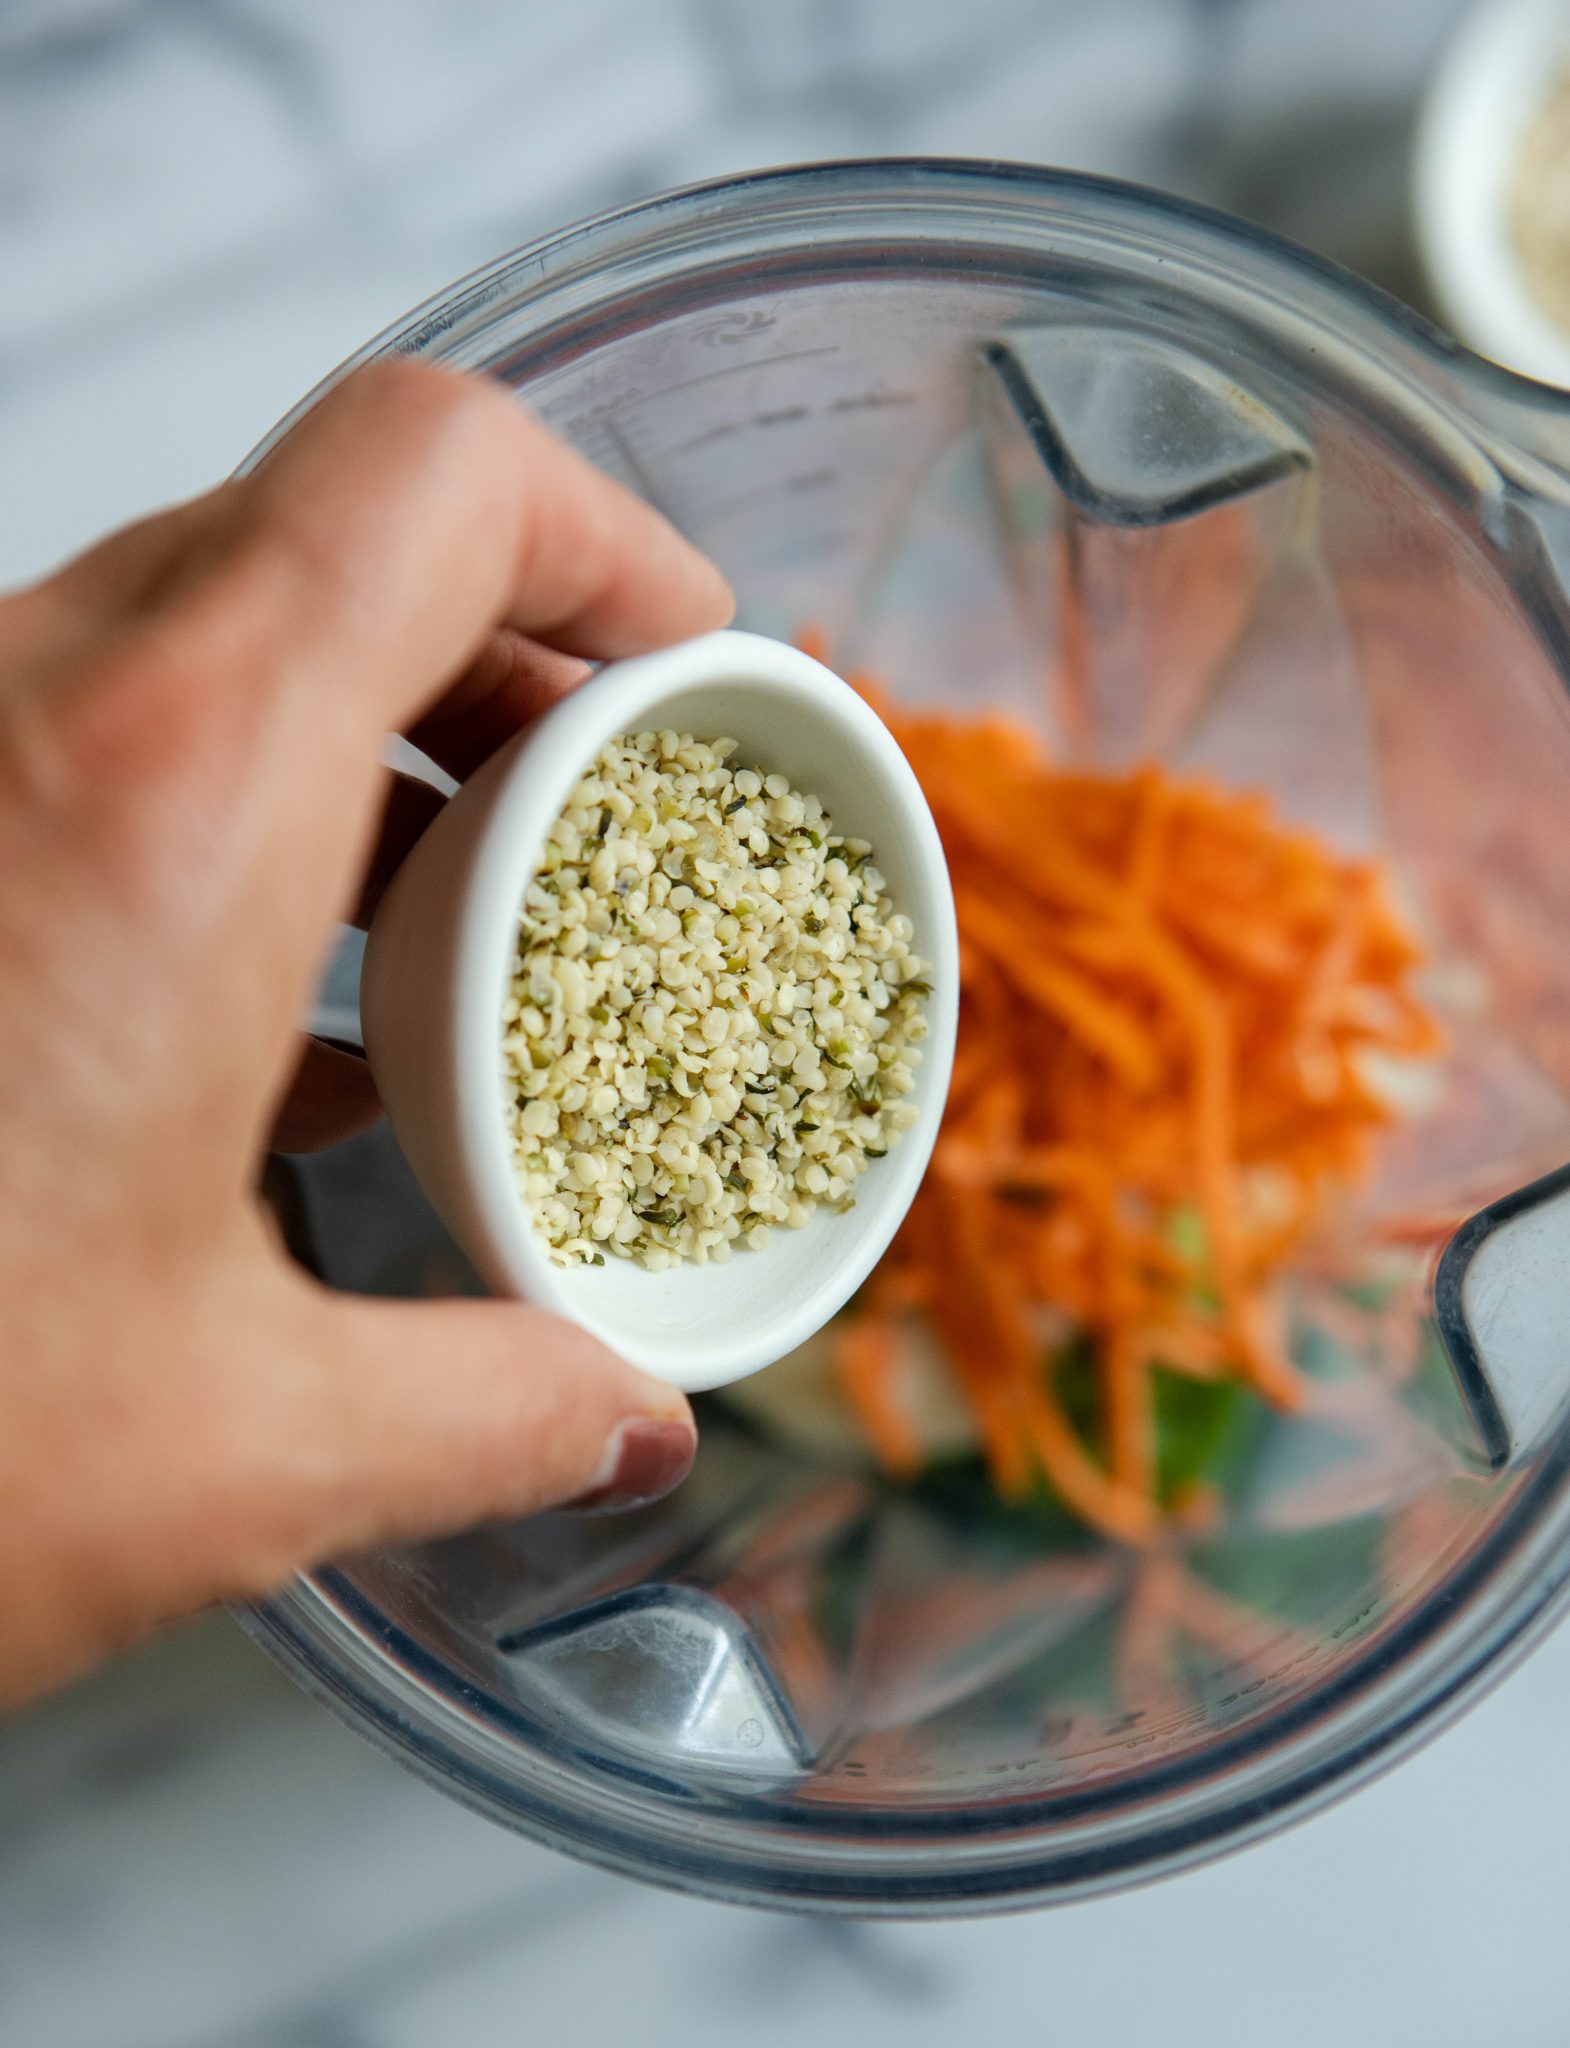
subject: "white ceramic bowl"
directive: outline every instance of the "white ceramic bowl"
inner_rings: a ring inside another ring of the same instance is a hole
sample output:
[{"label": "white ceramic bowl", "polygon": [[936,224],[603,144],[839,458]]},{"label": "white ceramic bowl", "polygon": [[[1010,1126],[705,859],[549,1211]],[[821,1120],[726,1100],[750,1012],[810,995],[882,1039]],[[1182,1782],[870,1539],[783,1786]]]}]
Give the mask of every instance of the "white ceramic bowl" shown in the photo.
[{"label": "white ceramic bowl", "polygon": [[1461,21],[1428,88],[1417,131],[1413,199],[1419,249],[1440,313],[1462,341],[1480,353],[1540,381],[1570,386],[1570,337],[1539,307],[1526,286],[1510,234],[1510,191],[1528,130],[1570,59],[1570,9],[1563,0],[1488,0]]},{"label": "white ceramic bowl", "polygon": [[[604,668],[501,751],[458,791],[403,865],[377,911],[366,947],[360,1006],[367,1054],[397,1136],[426,1193],[487,1284],[574,1319],[641,1368],[690,1391],[727,1383],[776,1360],[819,1329],[870,1273],[912,1202],[936,1138],[952,1062],[959,988],[953,901],[937,831],[913,773],[886,727],[849,686],[816,661],[778,642],[731,630]],[[927,1037],[913,1097],[918,1121],[857,1182],[855,1207],[841,1215],[822,1210],[800,1231],[775,1230],[763,1251],[739,1251],[727,1264],[684,1265],[656,1274],[614,1255],[601,1266],[562,1267],[552,1263],[515,1184],[503,1108],[502,1017],[523,894],[574,784],[607,740],[632,731],[668,728],[739,741],[740,758],[820,797],[839,831],[871,841],[894,900],[914,922],[917,948],[931,964]]]}]

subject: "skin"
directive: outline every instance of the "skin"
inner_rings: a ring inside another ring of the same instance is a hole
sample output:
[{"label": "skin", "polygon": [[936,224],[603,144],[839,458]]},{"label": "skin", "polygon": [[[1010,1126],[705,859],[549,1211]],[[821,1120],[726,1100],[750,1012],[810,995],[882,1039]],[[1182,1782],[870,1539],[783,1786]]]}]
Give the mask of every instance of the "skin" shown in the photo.
[{"label": "skin", "polygon": [[254,475],[121,532],[45,581],[0,602],[0,1501],[0,1702],[14,1702],[68,1678],[158,1625],[219,1598],[261,1594],[313,1559],[602,1495],[665,1489],[691,1460],[688,1404],[568,1326],[516,1303],[380,1304],[322,1290],[287,1259],[255,1189],[268,1143],[299,1149],[360,1128],[377,1110],[364,1063],[297,1034],[335,918],[365,914],[439,800],[379,766],[385,732],[400,729],[460,778],[596,660],[642,651],[726,623],[732,600],[718,572],[654,514],[555,441],[495,387],[405,362],[360,370],[317,406]]}]

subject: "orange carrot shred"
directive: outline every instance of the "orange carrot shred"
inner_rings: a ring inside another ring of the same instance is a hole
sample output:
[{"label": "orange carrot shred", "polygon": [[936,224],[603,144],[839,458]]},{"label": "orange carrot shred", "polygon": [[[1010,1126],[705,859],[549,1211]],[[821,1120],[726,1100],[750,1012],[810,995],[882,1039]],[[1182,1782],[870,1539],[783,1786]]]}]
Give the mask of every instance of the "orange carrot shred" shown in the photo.
[{"label": "orange carrot shred", "polygon": [[907,1416],[891,1394],[897,1360],[896,1337],[891,1317],[874,1311],[834,1325],[831,1338],[836,1365],[847,1400],[884,1466],[893,1475],[907,1477],[919,1472],[923,1461],[919,1440]]},{"label": "orange carrot shred", "polygon": [[[835,1327],[834,1352],[848,1399],[882,1462],[896,1474],[919,1468],[921,1443],[900,1402],[898,1314],[925,1314],[974,1414],[998,1490],[1017,1499],[1043,1478],[1066,1506],[1115,1540],[1145,1545],[1161,1525],[1153,1370],[1240,1380],[1280,1406],[1297,1406],[1303,1390],[1283,1344],[1278,1279],[1324,1218],[1329,1199],[1366,1172],[1371,1138],[1392,1119],[1367,1058],[1431,1058],[1444,1039],[1413,984],[1423,958],[1379,871],[1278,820],[1265,799],[1147,765],[1107,774],[1057,768],[1023,727],[897,706],[872,676],[851,677],[888,722],[924,787],[950,862],[961,936],[961,1022],[952,1086],[932,1170],[858,1312]],[[1069,1416],[1048,1359],[1075,1331],[1090,1342],[1101,1423],[1094,1443]],[[800,643],[828,660],[821,631]]]}]

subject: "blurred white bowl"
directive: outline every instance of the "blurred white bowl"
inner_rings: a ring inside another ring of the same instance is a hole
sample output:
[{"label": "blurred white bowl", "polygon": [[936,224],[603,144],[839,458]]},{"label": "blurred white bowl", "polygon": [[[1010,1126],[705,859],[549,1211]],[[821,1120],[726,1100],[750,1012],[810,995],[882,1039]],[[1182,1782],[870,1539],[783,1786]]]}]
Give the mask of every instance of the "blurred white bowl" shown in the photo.
[{"label": "blurred white bowl", "polygon": [[[603,669],[502,750],[457,792],[405,862],[377,911],[367,943],[360,1001],[367,1054],[400,1143],[431,1201],[488,1285],[570,1317],[643,1369],[690,1391],[725,1384],[774,1361],[818,1331],[870,1273],[914,1199],[938,1132],[952,1061],[958,998],[958,954],[950,880],[934,823],[914,774],[882,721],[842,679],[795,649],[752,634],[725,631]],[[515,1182],[502,1088],[502,1019],[524,892],[540,861],[546,838],[580,776],[608,740],[629,732],[667,728],[738,740],[742,756],[821,798],[838,831],[866,839],[930,966],[929,1031],[913,1097],[918,1121],[857,1183],[855,1207],[841,1215],[822,1209],[799,1231],[775,1230],[764,1250],[740,1252],[726,1264],[680,1265],[658,1274],[617,1256],[596,1267],[553,1264]]]},{"label": "blurred white bowl", "polygon": [[1544,382],[1570,386],[1570,336],[1536,303],[1527,286],[1510,232],[1511,188],[1530,127],[1570,61],[1570,9],[1563,0],[1487,0],[1456,30],[1430,85],[1418,127],[1414,168],[1414,211],[1420,253],[1442,315],[1460,339],[1477,352]]}]

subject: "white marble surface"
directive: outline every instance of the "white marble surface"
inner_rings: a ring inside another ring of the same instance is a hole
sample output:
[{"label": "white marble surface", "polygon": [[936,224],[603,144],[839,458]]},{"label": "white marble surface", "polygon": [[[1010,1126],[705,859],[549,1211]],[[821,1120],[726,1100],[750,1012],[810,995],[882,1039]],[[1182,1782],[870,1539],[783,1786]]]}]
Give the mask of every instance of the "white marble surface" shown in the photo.
[{"label": "white marble surface", "polygon": [[[1403,182],[1407,116],[1451,0],[1194,0],[968,0],[536,0],[11,0],[0,8],[0,583],[28,574],[115,520],[220,475],[306,386],[369,333],[455,274],[551,224],[689,177],[806,156],[915,149],[1041,158],[1163,182],[1250,213],[1409,289]],[[663,1896],[575,1867],[493,1829],[415,1783],[303,1701],[224,1620],[211,1620],[0,1732],[0,2041],[21,2048],[440,2048],[462,2041],[934,2043],[1007,2035],[1110,2048],[1144,2037],[1169,2043],[1545,2048],[1570,2038],[1562,1920],[1570,1879],[1570,1634],[1556,1639],[1465,1722],[1368,1793],[1272,1844],[1177,1882],[1090,1907],[981,1924],[865,1929],[783,1921]]]},{"label": "white marble surface", "polygon": [[1170,2048],[1558,2048],[1570,2034],[1562,1920],[1570,1886],[1570,1632],[1562,1632],[1472,1715],[1374,1787],[1281,1838],[1184,1878],[1103,1902],[991,1921],[899,1927],[804,1922],[664,1895],[576,1866],[479,1821],[385,1761],[295,1692],[228,1623],[214,1621],[144,1655],[12,1729],[0,1747],[0,2039],[19,2048],[454,2048],[460,2043],[643,2042],[649,2047],[952,2048],[953,2042],[1017,2039],[1110,2048],[1156,2039]]},{"label": "white marble surface", "polygon": [[326,0],[8,0],[0,25],[0,584],[41,567],[111,523],[220,475],[322,371],[384,324],[461,272],[550,227],[674,183],[802,157],[921,151],[1046,160],[1162,183],[1257,216],[1401,285],[1407,280],[1403,160],[1411,96],[1457,0],[1370,7],[1356,0],[1112,0],[1090,9],[1074,0],[858,0]]}]

